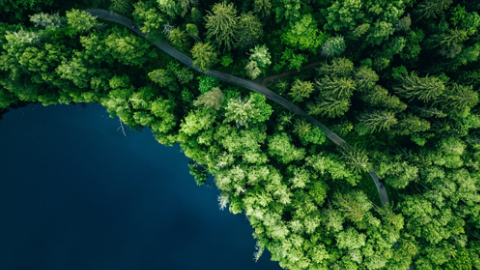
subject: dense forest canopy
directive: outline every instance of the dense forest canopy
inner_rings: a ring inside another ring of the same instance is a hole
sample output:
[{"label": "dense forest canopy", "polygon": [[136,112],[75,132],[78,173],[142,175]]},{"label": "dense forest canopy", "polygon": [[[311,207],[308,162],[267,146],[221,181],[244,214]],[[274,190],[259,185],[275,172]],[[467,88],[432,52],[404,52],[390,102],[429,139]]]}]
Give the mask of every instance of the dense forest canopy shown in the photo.
[{"label": "dense forest canopy", "polygon": [[[41,0],[2,0],[0,6],[0,110],[36,101],[44,104],[101,103],[113,117],[134,128],[150,127],[159,142],[167,145],[180,144],[185,154],[193,160],[189,166],[197,184],[204,185],[207,174],[212,174],[221,193],[218,204],[234,214],[245,213],[252,226],[257,244],[256,260],[266,248],[284,269],[388,269],[397,270],[480,269],[480,110],[478,96],[480,81],[480,0],[232,0],[228,1],[168,0],[145,1],[125,0],[87,0],[65,1]],[[242,79],[254,88],[271,90],[286,101],[281,105],[270,95],[214,77],[213,69],[219,71],[233,81]],[[91,8],[109,10],[133,21],[129,26],[94,17]],[[170,44],[177,53],[173,58],[153,44]],[[389,201],[381,199],[375,183],[385,183]],[[193,58],[191,67],[178,62],[176,56]],[[288,103],[309,114],[305,118],[297,111],[290,111]],[[331,140],[335,133],[343,139],[341,144]],[[374,182],[370,176],[374,171],[380,180]]]}]

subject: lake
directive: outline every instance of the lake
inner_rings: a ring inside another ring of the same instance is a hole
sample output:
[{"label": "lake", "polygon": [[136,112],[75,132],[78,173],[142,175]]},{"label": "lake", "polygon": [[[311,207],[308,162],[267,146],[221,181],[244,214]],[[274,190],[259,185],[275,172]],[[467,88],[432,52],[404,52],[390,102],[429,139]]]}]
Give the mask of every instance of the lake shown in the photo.
[{"label": "lake", "polygon": [[256,264],[253,260],[255,245],[251,228],[244,214],[235,215],[219,210],[217,199],[219,192],[210,177],[210,186],[197,187],[187,167],[188,160],[178,147],[165,147],[156,142],[148,129],[138,132],[126,129],[126,137],[119,130],[119,118],[110,119],[104,108],[99,105],[76,106],[59,105],[45,107],[35,104],[6,113],[0,123],[0,269],[36,270],[41,269],[55,270],[84,269],[92,270],[151,269],[280,269],[277,262],[270,262],[270,255],[267,251]]}]

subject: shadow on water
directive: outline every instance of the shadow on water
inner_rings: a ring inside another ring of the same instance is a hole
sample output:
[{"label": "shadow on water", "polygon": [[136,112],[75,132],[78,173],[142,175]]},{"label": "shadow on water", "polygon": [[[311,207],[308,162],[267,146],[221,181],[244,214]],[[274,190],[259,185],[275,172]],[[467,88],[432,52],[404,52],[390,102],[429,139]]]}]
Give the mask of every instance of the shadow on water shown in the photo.
[{"label": "shadow on water", "polygon": [[226,211],[219,211],[217,201],[218,191],[210,178],[211,187],[197,187],[188,172],[188,160],[181,152],[179,147],[165,147],[157,143],[148,129],[140,133],[126,129],[127,139],[118,131],[119,121],[110,117],[100,105],[74,106],[63,105],[44,107],[37,104],[7,112],[0,122],[0,240],[0,269],[46,269],[51,270],[62,269],[143,269],[280,269],[278,263],[269,261],[270,255],[266,252],[257,264],[253,260],[255,245],[251,228],[244,215],[233,215]]}]

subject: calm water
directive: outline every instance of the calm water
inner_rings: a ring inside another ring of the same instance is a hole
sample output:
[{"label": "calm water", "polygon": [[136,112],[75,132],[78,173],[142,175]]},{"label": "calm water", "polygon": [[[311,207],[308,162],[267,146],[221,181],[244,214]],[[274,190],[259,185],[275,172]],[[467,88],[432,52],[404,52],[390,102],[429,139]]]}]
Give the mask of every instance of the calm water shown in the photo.
[{"label": "calm water", "polygon": [[110,119],[102,106],[90,105],[84,110],[79,106],[30,106],[8,112],[0,123],[0,269],[25,270],[47,269],[52,270],[86,269],[90,270],[161,269],[281,269],[276,262],[271,262],[268,252],[256,263],[252,260],[255,243],[251,235],[252,230],[244,215],[234,215],[218,209],[217,199],[218,191],[215,187],[197,187],[188,172],[188,160],[180,151],[179,147],[164,147],[154,140],[149,129],[139,133],[127,129],[127,138],[118,130],[119,124],[118,119]]}]

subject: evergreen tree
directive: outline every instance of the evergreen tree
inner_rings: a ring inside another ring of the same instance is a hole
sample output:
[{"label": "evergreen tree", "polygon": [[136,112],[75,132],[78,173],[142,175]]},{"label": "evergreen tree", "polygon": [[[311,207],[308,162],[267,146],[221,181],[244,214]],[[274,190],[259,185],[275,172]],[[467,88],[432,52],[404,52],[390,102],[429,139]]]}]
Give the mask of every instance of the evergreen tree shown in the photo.
[{"label": "evergreen tree", "polygon": [[192,48],[191,51],[194,60],[193,64],[197,67],[204,71],[205,71],[212,67],[214,64],[218,62],[218,56],[216,51],[213,46],[208,43],[197,42]]},{"label": "evergreen tree", "polygon": [[215,4],[212,8],[212,12],[208,12],[208,14],[205,18],[206,23],[205,26],[207,30],[207,38],[213,38],[213,42],[215,42],[219,47],[223,47],[223,51],[229,51],[233,46],[238,39],[237,35],[238,27],[238,23],[239,19],[237,15],[237,11],[233,3],[228,4],[225,2]]},{"label": "evergreen tree", "polygon": [[333,77],[349,77],[352,73],[354,69],[354,66],[352,61],[348,59],[344,58],[336,58],[332,60],[331,64],[322,64],[317,70],[319,75],[325,75]]},{"label": "evergreen tree", "polygon": [[322,96],[325,97],[329,97],[335,99],[348,99],[352,96],[353,92],[356,88],[355,81],[349,78],[344,78],[330,77],[326,76],[319,81],[317,79],[316,84],[319,89]]},{"label": "evergreen tree", "polygon": [[361,114],[358,118],[361,124],[367,128],[371,132],[386,130],[389,130],[390,128],[398,123],[394,113],[389,111],[374,111],[372,112],[368,112]]},{"label": "evergreen tree", "polygon": [[344,38],[341,36],[336,36],[338,37],[333,37],[326,40],[326,42],[322,45],[321,50],[322,55],[326,57],[334,57],[339,55],[344,52],[346,48]]},{"label": "evergreen tree", "polygon": [[421,101],[425,102],[434,101],[443,94],[446,88],[444,82],[438,78],[432,76],[420,77],[414,72],[413,72],[406,76],[401,79],[401,87],[395,88],[396,92],[402,96],[411,99],[415,98]]},{"label": "evergreen tree", "polygon": [[314,90],[313,83],[308,81],[301,81],[297,79],[292,86],[291,92],[288,94],[292,96],[293,101],[301,102],[304,98],[309,98],[309,97]]},{"label": "evergreen tree", "polygon": [[351,104],[349,100],[345,99],[326,98],[315,103],[311,103],[307,105],[308,109],[308,113],[311,115],[317,115],[326,116],[332,118],[344,115],[349,109]]},{"label": "evergreen tree", "polygon": [[237,31],[235,35],[238,38],[234,46],[242,49],[246,48],[256,43],[263,35],[263,28],[262,24],[256,16],[251,13],[241,14],[238,20],[237,27]]},{"label": "evergreen tree", "polygon": [[375,85],[376,83],[379,79],[378,75],[371,69],[367,67],[363,66],[361,66],[361,67],[357,69],[354,76],[357,87],[359,91],[363,92],[372,89]]}]

